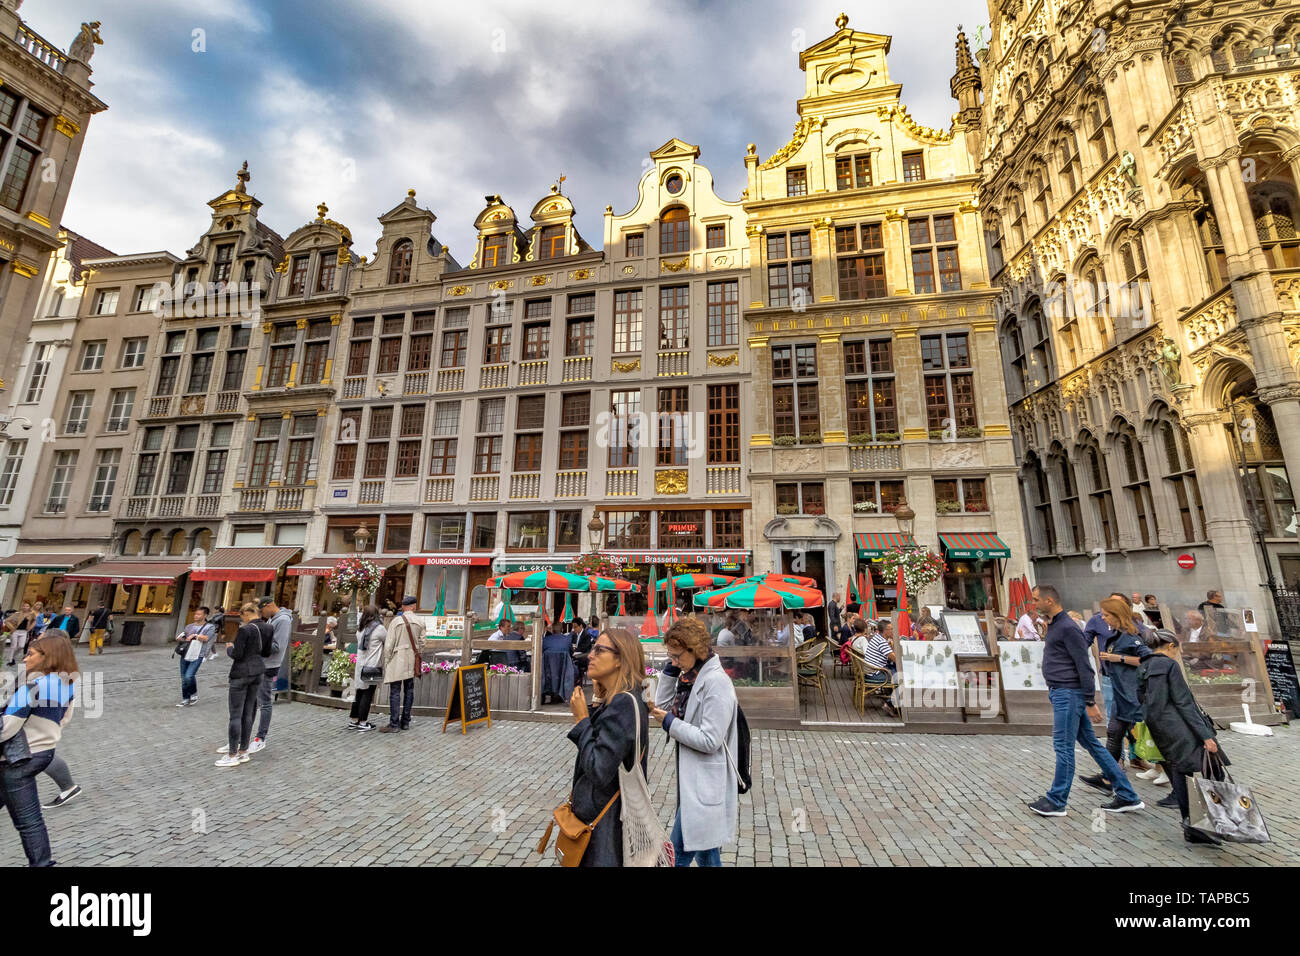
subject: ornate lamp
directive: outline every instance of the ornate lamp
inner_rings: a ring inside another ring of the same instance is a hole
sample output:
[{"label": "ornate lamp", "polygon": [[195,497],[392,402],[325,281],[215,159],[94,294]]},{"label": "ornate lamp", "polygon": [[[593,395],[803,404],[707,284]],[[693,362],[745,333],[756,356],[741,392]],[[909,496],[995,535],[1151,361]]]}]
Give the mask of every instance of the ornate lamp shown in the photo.
[{"label": "ornate lamp", "polygon": [[587,527],[589,542],[593,553],[597,551],[601,544],[605,525],[599,515],[595,514],[592,519],[588,522]]},{"label": "ornate lamp", "polygon": [[909,506],[905,499],[902,499],[894,513],[901,532],[905,535],[911,535],[916,515],[913,509]]},{"label": "ornate lamp", "polygon": [[372,537],[372,533],[369,530],[364,517],[354,533],[354,542],[356,551],[359,556],[365,552],[366,548]]}]

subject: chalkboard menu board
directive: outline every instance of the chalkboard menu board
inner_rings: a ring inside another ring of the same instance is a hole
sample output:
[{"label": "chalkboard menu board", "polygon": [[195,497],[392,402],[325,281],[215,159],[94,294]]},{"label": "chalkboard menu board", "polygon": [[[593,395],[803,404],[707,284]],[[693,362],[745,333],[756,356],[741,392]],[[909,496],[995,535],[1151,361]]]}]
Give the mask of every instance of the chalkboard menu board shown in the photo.
[{"label": "chalkboard menu board", "polygon": [[1270,640],[1265,652],[1265,661],[1274,701],[1282,705],[1294,715],[1300,716],[1300,686],[1290,644],[1284,640]]},{"label": "chalkboard menu board", "polygon": [[462,734],[466,733],[466,728],[475,723],[486,722],[490,728],[490,711],[486,679],[487,675],[487,664],[477,664],[457,668],[443,725],[443,733],[450,721],[458,721],[462,722]]},{"label": "chalkboard menu board", "polygon": [[979,617],[976,613],[945,610],[939,622],[952,644],[954,653],[960,656],[989,656],[989,650],[979,623]]}]

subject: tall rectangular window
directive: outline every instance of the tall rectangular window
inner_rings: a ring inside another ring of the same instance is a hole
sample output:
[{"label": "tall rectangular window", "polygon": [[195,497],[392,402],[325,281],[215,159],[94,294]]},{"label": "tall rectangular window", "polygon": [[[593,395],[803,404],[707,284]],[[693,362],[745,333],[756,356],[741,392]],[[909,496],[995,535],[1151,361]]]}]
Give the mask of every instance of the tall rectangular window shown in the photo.
[{"label": "tall rectangular window", "polygon": [[124,339],[120,364],[121,369],[140,368],[144,366],[147,348],[148,339],[143,337]]},{"label": "tall rectangular window", "polygon": [[321,253],[316,288],[317,292],[330,291],[334,289],[337,266],[337,253],[333,252]]},{"label": "tall rectangular window", "polygon": [[811,254],[811,240],[809,231],[772,234],[767,237],[766,249],[769,307],[792,307],[800,311],[812,303]]},{"label": "tall rectangular window", "polygon": [[0,204],[16,212],[21,210],[31,177],[42,149],[42,142],[49,117],[26,100],[15,95],[6,89],[0,98],[0,142],[7,144],[13,142],[9,163],[0,182]]},{"label": "tall rectangular window", "polygon": [[810,438],[819,441],[821,432],[817,368],[816,343],[779,346],[772,349],[773,374],[773,434],[775,438],[792,437],[799,443]]},{"label": "tall rectangular window", "polygon": [[740,310],[738,282],[734,281],[710,282],[707,287],[707,347],[737,346],[739,339],[739,316]]},{"label": "tall rectangular window", "polygon": [[177,387],[180,367],[180,356],[167,356],[162,359],[160,363],[155,395],[162,396],[174,395]]},{"label": "tall rectangular window", "polygon": [[838,292],[840,301],[884,297],[888,294],[885,266],[883,232],[881,222],[837,227],[835,233]]},{"label": "tall rectangular window", "polygon": [[294,345],[284,345],[271,348],[270,359],[266,381],[266,387],[271,388],[281,387],[285,385],[291,369],[294,350]]},{"label": "tall rectangular window", "polygon": [[613,352],[618,353],[640,352],[643,346],[642,340],[644,302],[644,292],[640,289],[615,291],[615,314]]},{"label": "tall rectangular window", "polygon": [[711,224],[706,227],[706,248],[711,249],[720,248],[724,248],[726,244],[726,226],[722,224]]},{"label": "tall rectangular window", "polygon": [[594,347],[595,311],[595,293],[585,293],[568,296],[568,316],[566,323],[565,357],[586,356],[591,355]]},{"label": "tall rectangular window", "polygon": [[590,392],[567,393],[562,396],[559,468],[563,470],[575,470],[588,468],[588,443],[590,419]]},{"label": "tall rectangular window", "polygon": [[28,384],[23,401],[27,403],[36,403],[40,401],[43,393],[50,366],[50,358],[53,346],[49,343],[34,344]]},{"label": "tall rectangular window", "polygon": [[506,255],[507,235],[484,236],[483,243],[483,254],[481,266],[485,268],[490,268],[507,263]]},{"label": "tall rectangular window", "polygon": [[619,390],[611,392],[611,425],[609,441],[608,466],[614,468],[635,467],[639,462],[639,452],[640,390]]},{"label": "tall rectangular window", "polygon": [[234,242],[217,245],[214,257],[211,281],[218,291],[223,290],[231,275],[233,263]]},{"label": "tall rectangular window", "polygon": [[712,464],[738,464],[740,460],[740,417],[738,384],[708,385],[707,394],[707,463]]},{"label": "tall rectangular window", "polygon": [[688,286],[660,287],[659,334],[659,350],[689,348],[690,315]]},{"label": "tall rectangular window", "polygon": [[75,471],[78,452],[74,450],[55,451],[50,484],[44,508],[45,513],[57,514],[66,512],[72,478]]},{"label": "tall rectangular window", "polygon": [[305,291],[309,259],[308,255],[294,257],[291,264],[289,294],[293,296],[302,295]]},{"label": "tall rectangular window", "polygon": [[787,191],[787,197],[804,196],[808,195],[807,167],[795,167],[787,169],[786,175]]},{"label": "tall rectangular window", "polygon": [[916,294],[955,291],[962,289],[954,216],[949,214],[909,219],[908,227],[913,274]]},{"label": "tall rectangular window", "polygon": [[90,391],[77,391],[69,394],[69,401],[64,430],[67,434],[82,434],[86,433],[94,392]]},{"label": "tall rectangular window", "polygon": [[95,341],[83,343],[78,364],[78,371],[85,372],[102,370],[106,349],[106,341]]},{"label": "tall rectangular window", "polygon": [[837,155],[836,162],[836,190],[844,190],[869,187],[872,183],[871,158],[869,154]]},{"label": "tall rectangular window", "polygon": [[633,257],[641,257],[645,255],[644,244],[644,233],[635,233],[629,234],[625,237],[625,256],[630,258]]},{"label": "tall rectangular window", "polygon": [[461,368],[465,366],[468,332],[463,330],[457,331],[444,331],[442,338],[442,344],[439,368]]},{"label": "tall rectangular window", "polygon": [[27,440],[11,440],[6,443],[4,456],[0,463],[0,507],[7,507],[11,504],[18,481],[19,472],[26,453],[27,445]]},{"label": "tall rectangular window", "polygon": [[657,392],[657,440],[656,465],[686,465],[689,441],[688,388],[684,387],[658,387]]},{"label": "tall rectangular window", "polygon": [[510,361],[510,343],[511,325],[486,327],[484,358],[484,364],[502,364]]},{"label": "tall rectangular window", "polygon": [[923,152],[922,150],[904,152],[902,155],[903,175],[904,182],[919,182],[925,180],[925,173]]},{"label": "tall rectangular window", "polygon": [[846,342],[844,346],[844,370],[846,383],[847,429],[851,440],[860,441],[895,440],[899,437],[898,432],[892,340],[887,338],[866,341]]},{"label": "tall rectangular window", "polygon": [[228,450],[212,450],[207,453],[201,488],[201,493],[206,495],[217,494],[221,491],[225,472],[228,454]]},{"label": "tall rectangular window", "polygon": [[951,425],[961,437],[961,429],[978,427],[976,404],[967,333],[921,336],[925,396],[928,426],[932,432],[945,430]]},{"label": "tall rectangular window", "polygon": [[562,224],[557,226],[548,226],[543,228],[540,237],[540,259],[552,259],[561,257],[565,255],[565,228]]}]

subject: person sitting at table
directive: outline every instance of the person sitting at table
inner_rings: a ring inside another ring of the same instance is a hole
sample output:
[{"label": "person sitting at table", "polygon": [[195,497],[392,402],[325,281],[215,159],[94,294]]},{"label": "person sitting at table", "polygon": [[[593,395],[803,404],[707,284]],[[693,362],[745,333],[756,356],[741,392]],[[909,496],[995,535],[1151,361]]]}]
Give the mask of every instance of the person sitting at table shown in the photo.
[{"label": "person sitting at table", "polygon": [[[892,642],[886,634],[878,632],[868,638],[865,623],[854,639],[854,648],[863,657],[866,664],[875,669],[868,670],[865,679],[867,683],[879,685],[893,682],[896,671],[896,659]],[[899,717],[899,712],[892,697],[883,704],[886,714],[892,718]],[[891,632],[893,627],[888,622],[884,622]]]},{"label": "person sitting at table", "polygon": [[571,651],[575,668],[575,684],[580,687],[584,686],[589,659],[590,650],[598,635],[594,635],[581,618],[576,618],[573,623],[571,634]]},{"label": "person sitting at table", "polygon": [[572,694],[574,689],[576,672],[573,664],[571,639],[568,633],[559,632],[545,635],[543,639],[542,682],[541,691],[543,704],[550,702],[565,703]]},{"label": "person sitting at table", "polygon": [[919,639],[926,641],[936,641],[941,639],[941,633],[937,625],[932,621],[922,626],[919,630]]}]

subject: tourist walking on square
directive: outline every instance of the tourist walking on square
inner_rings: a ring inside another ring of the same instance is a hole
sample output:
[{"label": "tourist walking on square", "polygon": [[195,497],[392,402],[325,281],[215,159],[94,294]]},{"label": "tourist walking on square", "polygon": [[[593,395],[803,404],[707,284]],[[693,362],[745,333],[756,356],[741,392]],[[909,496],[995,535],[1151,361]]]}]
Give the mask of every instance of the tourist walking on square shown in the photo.
[{"label": "tourist walking on square", "polygon": [[721,847],[735,842],[738,816],[738,772],[735,762],[738,744],[737,702],[733,684],[710,646],[708,632],[698,620],[685,617],[670,628],[662,641],[671,661],[660,674],[652,716],[661,721],[666,734],[676,742],[677,808],[672,831],[676,867],[689,867],[694,860],[702,867],[721,867]]},{"label": "tourist walking on square", "polygon": [[1208,834],[1191,828],[1188,777],[1205,769],[1209,755],[1210,776],[1223,780],[1222,768],[1230,763],[1218,744],[1213,726],[1198,706],[1176,660],[1179,644],[1170,632],[1160,629],[1149,634],[1146,640],[1153,653],[1143,660],[1137,671],[1137,690],[1139,700],[1144,709],[1146,725],[1161,755],[1164,768],[1169,777],[1175,802],[1180,813],[1185,841],[1193,843],[1219,844],[1219,840]]},{"label": "tourist walking on square", "polygon": [[292,613],[288,608],[279,607],[271,597],[264,597],[258,602],[262,619],[271,631],[270,653],[264,655],[263,663],[264,668],[257,697],[259,712],[257,734],[249,746],[249,753],[256,753],[265,748],[272,718],[275,689],[281,666],[291,642],[292,622]]},{"label": "tourist walking on square", "polygon": [[20,838],[30,866],[53,866],[48,833],[42,814],[35,777],[50,766],[73,704],[74,688],[78,667],[71,642],[63,631],[52,630],[29,643],[25,658],[26,682],[17,688],[4,708],[0,723],[0,797]]},{"label": "tourist walking on square", "polygon": [[392,733],[410,728],[414,697],[415,678],[420,674],[421,654],[425,632],[424,624],[414,613],[418,602],[414,595],[406,595],[402,601],[401,610],[388,625],[384,648],[383,679],[389,686],[389,723],[380,729],[380,733]]},{"label": "tourist walking on square", "polygon": [[380,620],[380,613],[377,606],[371,604],[364,608],[359,622],[355,669],[353,683],[355,694],[351,709],[348,729],[366,732],[375,729],[375,725],[367,720],[376,690],[383,680],[383,662],[385,642],[388,635]]},{"label": "tourist walking on square", "polygon": [[12,665],[24,658],[29,631],[33,624],[37,613],[29,602],[23,601],[20,610],[9,616],[4,623],[4,629],[9,639],[9,646],[5,664]]},{"label": "tourist walking on square", "polygon": [[1042,669],[1053,711],[1053,744],[1056,766],[1053,782],[1046,795],[1028,806],[1041,816],[1064,816],[1074,775],[1076,742],[1084,746],[1102,770],[1103,776],[1113,784],[1115,797],[1100,808],[1113,813],[1141,810],[1144,806],[1116,761],[1096,737],[1091,722],[1102,717],[1095,701],[1095,685],[1087,638],[1070,619],[1062,607],[1058,591],[1048,584],[1038,587],[1037,610],[1047,624],[1044,642]]},{"label": "tourist walking on square", "polygon": [[111,626],[111,613],[106,604],[101,602],[97,608],[89,617],[86,625],[89,635],[89,654],[103,654],[104,641]]},{"label": "tourist walking on square", "polygon": [[271,652],[272,632],[260,619],[258,604],[249,601],[240,608],[241,622],[234,642],[225,644],[227,654],[233,661],[229,676],[228,697],[229,711],[228,742],[217,751],[224,756],[216,761],[216,767],[230,767],[249,761],[250,741],[256,718],[257,699],[265,670],[264,660]]},{"label": "tourist walking on square", "polygon": [[209,648],[215,645],[216,631],[207,620],[208,607],[200,607],[194,613],[194,620],[175,638],[179,642],[180,652],[181,701],[175,706],[180,707],[191,706],[198,702],[197,687],[197,673],[206,656]]},{"label": "tourist walking on square", "polygon": [[[588,670],[597,698],[602,702],[589,711],[582,687],[575,687],[568,703],[575,723],[567,736],[577,747],[571,794],[571,809],[580,820],[594,827],[580,865],[584,867],[621,867],[623,855],[619,767],[631,771],[639,759],[643,774],[647,766],[649,726],[648,709],[641,696],[645,677],[645,659],[640,641],[622,628],[604,631],[592,647]],[[641,755],[634,754],[637,733],[643,742]]]},{"label": "tourist walking on square", "polygon": [[[1109,680],[1111,692],[1108,708],[1107,749],[1116,762],[1122,764],[1124,741],[1128,739],[1131,749],[1135,744],[1133,727],[1143,720],[1142,708],[1137,695],[1138,666],[1151,652],[1141,638],[1146,629],[1139,626],[1137,617],[1126,600],[1112,596],[1102,601],[1100,614],[1111,633],[1100,647],[1103,671]],[[1080,776],[1084,783],[1109,795],[1113,793],[1110,781],[1104,775]],[[1147,766],[1134,755],[1133,763],[1145,770]]]}]

